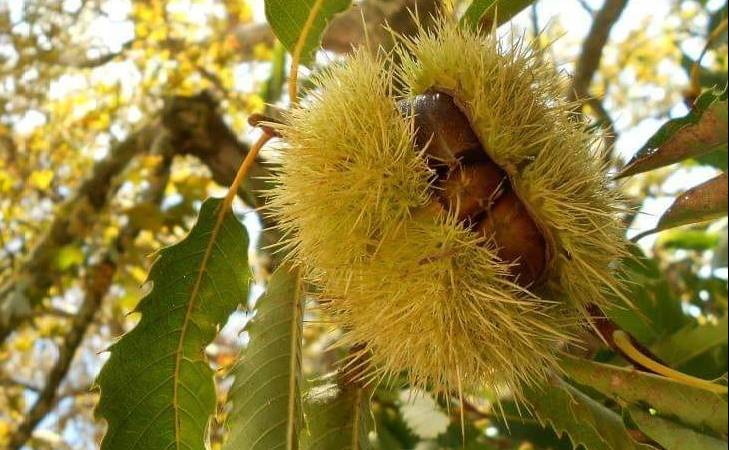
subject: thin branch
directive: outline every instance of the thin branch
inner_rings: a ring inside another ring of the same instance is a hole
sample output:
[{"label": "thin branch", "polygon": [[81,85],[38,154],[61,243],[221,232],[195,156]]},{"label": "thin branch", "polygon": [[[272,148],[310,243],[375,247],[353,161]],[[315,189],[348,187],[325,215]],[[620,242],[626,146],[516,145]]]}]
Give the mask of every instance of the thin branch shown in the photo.
[{"label": "thin branch", "polygon": [[113,180],[128,164],[134,155],[148,148],[159,132],[157,126],[147,126],[134,133],[128,138],[112,148],[108,157],[95,164],[90,176],[82,183],[75,195],[59,208],[46,232],[40,239],[30,254],[6,283],[0,286],[0,345],[13,330],[30,319],[35,308],[46,295],[58,275],[54,262],[57,249],[85,238],[84,230],[90,229],[96,218],[106,204],[113,187]]},{"label": "thin branch", "polygon": [[596,13],[590,30],[583,43],[579,57],[576,63],[574,78],[571,87],[568,92],[568,100],[581,106],[580,100],[593,109],[601,127],[606,130],[605,137],[605,161],[610,162],[613,158],[614,146],[618,136],[613,120],[609,113],[604,107],[601,100],[595,97],[591,97],[589,91],[594,77],[599,68],[604,48],[607,42],[612,28],[618,20],[627,5],[627,0],[605,0],[602,9]]},{"label": "thin branch", "polygon": [[596,13],[594,9],[588,4],[586,0],[577,0],[580,5],[588,14],[594,18]]},{"label": "thin branch", "polygon": [[588,98],[590,85],[599,67],[603,51],[612,28],[619,18],[627,4],[627,0],[605,0],[604,6],[596,15],[588,34],[582,45],[581,53],[577,61],[572,86],[568,93],[569,100],[574,101]]},{"label": "thin branch", "polygon": [[[38,397],[23,421],[9,438],[9,449],[17,450],[24,446],[41,420],[52,410],[58,397],[58,388],[67,375],[75,355],[83,340],[84,335],[92,323],[95,315],[110,287],[117,267],[118,256],[123,253],[141,230],[132,221],[121,231],[112,250],[108,248],[100,258],[100,262],[90,267],[85,282],[85,297],[77,313],[73,319],[70,327],[58,349],[58,359],[48,374],[45,386],[39,392]],[[150,185],[140,202],[160,204],[168,180],[172,156],[168,150],[163,148],[163,160],[150,180]]]}]

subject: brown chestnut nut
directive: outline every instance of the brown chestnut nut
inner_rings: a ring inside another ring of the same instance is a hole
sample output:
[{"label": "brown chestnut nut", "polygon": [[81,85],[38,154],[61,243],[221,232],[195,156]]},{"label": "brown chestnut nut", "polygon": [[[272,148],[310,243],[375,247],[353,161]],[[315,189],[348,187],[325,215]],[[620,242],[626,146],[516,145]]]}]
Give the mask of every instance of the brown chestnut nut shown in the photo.
[{"label": "brown chestnut nut", "polygon": [[459,221],[474,217],[483,211],[487,211],[499,195],[504,186],[508,184],[505,174],[495,163],[488,161],[456,166],[448,173],[447,177],[440,185],[441,190],[439,194],[440,200],[446,210],[451,211],[456,211]]},{"label": "brown chestnut nut", "polygon": [[512,274],[518,277],[518,283],[523,286],[530,286],[539,280],[544,272],[547,262],[547,249],[545,239],[521,201],[513,191],[509,191],[501,196],[494,204],[478,228],[485,237],[493,237],[497,246],[498,256],[506,262],[514,264],[511,270]]},{"label": "brown chestnut nut", "polygon": [[512,264],[511,271],[517,283],[523,286],[530,286],[538,282],[545,271],[548,256],[545,238],[525,207],[513,190],[506,172],[490,159],[471,127],[469,120],[449,95],[437,92],[429,92],[398,103],[398,108],[403,115],[414,114],[416,131],[414,145],[419,150],[424,149],[428,164],[437,171],[438,176],[434,183],[435,198],[446,211],[457,214],[457,219],[483,235],[494,240],[500,259]]},{"label": "brown chestnut nut", "polygon": [[416,129],[415,144],[418,149],[425,149],[431,167],[455,165],[461,156],[470,151],[477,150],[482,151],[480,142],[472,129],[468,119],[455,103],[452,97],[442,93],[435,92],[418,95],[412,99],[398,101],[398,108],[403,115],[413,114]]}]

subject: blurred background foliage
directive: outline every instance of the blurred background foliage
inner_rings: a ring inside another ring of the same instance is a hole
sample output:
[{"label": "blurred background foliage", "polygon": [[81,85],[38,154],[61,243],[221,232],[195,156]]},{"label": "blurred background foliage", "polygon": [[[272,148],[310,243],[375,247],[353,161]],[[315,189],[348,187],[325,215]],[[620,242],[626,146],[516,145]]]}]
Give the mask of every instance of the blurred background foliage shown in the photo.
[{"label": "blurred background foliage", "polygon": [[[138,319],[131,313],[142,293],[152,254],[162,246],[178,241],[189,229],[203,198],[220,192],[243,151],[256,134],[245,121],[251,113],[275,114],[285,103],[285,53],[264,22],[262,0],[65,0],[0,0],[0,285],[11,286],[0,309],[6,333],[0,352],[0,448],[17,438],[19,428],[38,413],[24,443],[30,449],[95,449],[105,427],[92,417],[97,395],[91,385],[106,357],[102,351]],[[591,97],[583,112],[614,135],[614,168],[620,168],[667,119],[684,116],[702,88],[727,86],[727,28],[711,44],[697,71],[698,89],[690,75],[710,35],[728,15],[726,1],[666,0],[648,2],[633,0],[607,29],[609,40],[597,50],[602,58],[580,96]],[[642,239],[635,251],[649,257],[627,269],[634,284],[631,298],[640,312],[614,311],[612,318],[660,356],[687,373],[710,379],[727,373],[727,220],[721,220],[664,231]],[[412,392],[379,390],[372,399],[378,449],[492,448],[496,449],[571,448],[570,444],[505,402],[505,416],[512,418],[507,430],[487,393],[467,401],[465,437],[461,436],[460,416],[435,400]],[[580,0],[539,0],[510,23],[519,34],[534,35],[560,70],[571,72],[588,47],[593,25],[611,2]],[[631,236],[650,229],[679,193],[713,177],[727,165],[725,149],[620,181],[636,212],[628,217]],[[337,334],[314,316],[306,318],[304,370],[308,379],[330,372],[342,355],[327,349]],[[386,45],[388,36],[378,28],[387,19],[397,30],[411,27],[405,8],[418,4],[421,11],[433,10],[435,1],[361,1],[357,7],[364,11],[373,40]],[[234,315],[207,352],[218,373],[221,400],[229,384],[225,375],[248,336],[241,332],[249,316],[242,311]],[[326,65],[363,40],[358,11],[353,26],[331,26],[311,71]],[[260,235],[261,221],[251,211],[256,199],[244,198],[235,208],[254,238],[250,252],[259,277],[265,277],[266,258],[255,238]],[[612,361],[616,356],[595,340],[591,349],[598,360]],[[69,349],[67,336],[80,332],[83,339]],[[44,265],[27,268],[28,260],[41,254]],[[22,282],[43,284],[39,294]],[[45,408],[34,408],[42,398],[48,402]],[[211,149],[198,144],[208,136]],[[456,1],[454,7],[464,9],[466,1]],[[220,427],[212,440],[220,445]],[[254,285],[252,298],[262,291]],[[87,303],[97,293],[97,303]]]}]

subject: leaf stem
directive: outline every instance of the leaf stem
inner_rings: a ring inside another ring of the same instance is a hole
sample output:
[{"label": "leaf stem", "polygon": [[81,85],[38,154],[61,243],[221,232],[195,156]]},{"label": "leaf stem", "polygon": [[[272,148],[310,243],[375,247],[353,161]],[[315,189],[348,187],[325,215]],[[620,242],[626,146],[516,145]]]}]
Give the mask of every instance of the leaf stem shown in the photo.
[{"label": "leaf stem", "polygon": [[613,332],[613,339],[615,344],[627,357],[658,374],[671,379],[677,382],[719,394],[727,394],[729,390],[727,386],[721,385],[688,375],[665,366],[648,357],[638,350],[632,343],[628,335],[623,330],[617,330]]},{"label": "leaf stem", "polygon": [[263,135],[253,144],[240,166],[233,181],[230,186],[222,204],[221,205],[220,216],[224,215],[226,211],[230,208],[241,184],[252,166],[255,162],[257,156],[261,149],[273,136],[268,130],[264,129]]},{"label": "leaf stem", "polygon": [[298,106],[298,66],[300,65],[301,55],[309,33],[323,3],[323,0],[316,0],[312,6],[306,21],[303,26],[300,34],[293,51],[292,56],[289,77],[288,87],[289,101],[292,106]]}]

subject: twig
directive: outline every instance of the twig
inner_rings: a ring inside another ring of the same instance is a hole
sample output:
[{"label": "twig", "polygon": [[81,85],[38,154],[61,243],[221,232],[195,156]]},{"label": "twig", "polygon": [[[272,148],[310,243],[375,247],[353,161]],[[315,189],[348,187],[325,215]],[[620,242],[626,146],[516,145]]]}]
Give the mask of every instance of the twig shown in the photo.
[{"label": "twig", "polygon": [[577,61],[572,85],[567,97],[571,101],[586,99],[589,95],[589,88],[595,73],[599,67],[603,51],[608,39],[612,27],[616,23],[627,4],[627,0],[606,0],[604,6],[597,13],[587,36],[583,43],[580,56]]},{"label": "twig", "polygon": [[606,0],[602,8],[596,13],[591,27],[583,43],[579,57],[576,63],[575,72],[572,84],[567,94],[570,102],[584,101],[591,106],[606,132],[605,141],[606,146],[605,159],[608,162],[612,160],[614,145],[617,139],[617,133],[612,118],[599,99],[590,96],[589,89],[595,74],[599,68],[604,48],[606,44],[611,30],[627,5],[627,0]]},{"label": "twig", "polygon": [[588,14],[594,18],[595,14],[595,10],[584,0],[577,0],[580,5]]},{"label": "twig", "polygon": [[292,106],[298,106],[298,69],[304,46],[306,43],[306,38],[323,4],[323,0],[315,0],[313,4],[306,20],[301,30],[300,35],[292,52],[288,86],[289,101]]}]

